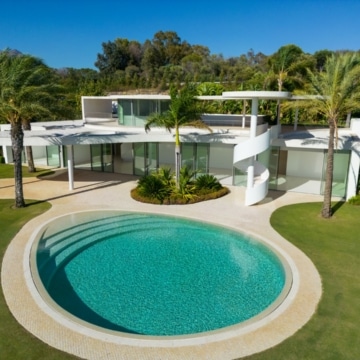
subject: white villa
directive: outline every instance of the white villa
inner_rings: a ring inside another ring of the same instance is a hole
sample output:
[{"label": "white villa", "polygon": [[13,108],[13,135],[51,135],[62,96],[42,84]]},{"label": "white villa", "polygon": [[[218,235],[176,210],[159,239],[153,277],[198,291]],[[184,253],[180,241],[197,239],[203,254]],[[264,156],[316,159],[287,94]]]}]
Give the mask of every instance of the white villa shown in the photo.
[{"label": "white villa", "polygon": [[[181,163],[201,173],[209,173],[214,175],[225,185],[246,186],[245,205],[253,205],[265,198],[269,189],[304,193],[319,194],[323,193],[328,141],[328,129],[306,129],[298,132],[296,121],[292,132],[282,132],[280,123],[269,128],[262,115],[258,113],[258,102],[263,99],[277,101],[287,100],[295,98],[289,92],[249,91],[225,92],[220,96],[200,96],[199,100],[215,100],[220,101],[233,100],[251,102],[251,114],[231,115],[218,115],[203,114],[203,120],[212,128],[213,132],[188,127],[180,129],[182,146],[181,153]],[[149,114],[166,110],[170,102],[169,95],[112,95],[110,96],[82,96],[82,120],[32,123],[32,131],[25,131],[24,146],[32,146],[36,166],[46,166],[68,168],[70,190],[74,189],[74,169],[137,175],[141,176],[162,167],[174,168],[175,158],[174,133],[170,133],[161,128],[154,128],[147,134],[144,129],[146,118]],[[340,129],[334,160],[333,196],[347,199],[356,194],[360,165],[360,119],[352,119],[348,128]],[[6,163],[13,162],[9,125],[0,125],[0,144]]]}]

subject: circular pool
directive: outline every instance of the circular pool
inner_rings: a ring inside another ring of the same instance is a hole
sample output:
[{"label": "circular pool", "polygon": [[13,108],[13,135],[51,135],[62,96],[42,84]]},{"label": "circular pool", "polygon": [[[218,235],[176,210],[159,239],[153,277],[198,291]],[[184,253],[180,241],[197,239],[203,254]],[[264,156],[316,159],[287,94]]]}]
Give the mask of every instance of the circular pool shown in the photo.
[{"label": "circular pool", "polygon": [[181,218],[150,214],[113,211],[92,211],[72,214],[57,219],[45,225],[38,234],[31,251],[31,269],[33,278],[40,293],[51,307],[65,312],[67,316],[98,328],[124,333],[151,336],[174,336],[199,334],[221,329],[237,324],[248,322],[271,313],[285,298],[291,286],[291,275],[286,263],[275,250],[261,242],[231,229]]}]

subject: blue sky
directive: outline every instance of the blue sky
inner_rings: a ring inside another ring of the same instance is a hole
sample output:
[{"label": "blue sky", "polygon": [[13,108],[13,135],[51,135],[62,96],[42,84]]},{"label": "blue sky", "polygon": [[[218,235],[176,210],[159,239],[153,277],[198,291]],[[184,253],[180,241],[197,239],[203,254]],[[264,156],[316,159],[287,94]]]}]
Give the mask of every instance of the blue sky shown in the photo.
[{"label": "blue sky", "polygon": [[293,44],[298,45],[304,52],[313,53],[319,50],[360,50],[359,26],[360,0],[234,0],[226,1],[198,0],[139,0],[135,1],[121,0],[86,1],[80,0],[26,0],[4,1],[0,8],[0,50],[10,48],[42,58],[48,66],[55,67],[94,68],[98,53],[102,53],[102,43],[120,38],[125,38],[143,43],[147,39],[151,40],[157,31],[175,31],[181,39],[193,45],[197,44],[207,46],[212,54],[221,54],[226,58],[246,54],[250,49],[270,55],[277,51],[282,45]]}]

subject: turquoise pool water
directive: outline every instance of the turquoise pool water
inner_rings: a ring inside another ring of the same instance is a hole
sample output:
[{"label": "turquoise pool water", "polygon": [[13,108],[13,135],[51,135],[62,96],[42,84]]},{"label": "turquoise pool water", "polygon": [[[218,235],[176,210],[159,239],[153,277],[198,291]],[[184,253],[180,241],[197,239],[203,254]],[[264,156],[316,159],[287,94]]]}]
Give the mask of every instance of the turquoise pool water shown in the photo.
[{"label": "turquoise pool water", "polygon": [[41,234],[35,250],[37,271],[43,285],[52,299],[66,311],[84,321],[103,328],[134,334],[164,336],[195,334],[223,328],[248,320],[270,307],[283,291],[286,280],[284,266],[277,256],[265,245],[238,232],[225,228],[184,219],[157,215],[106,211],[73,214],[48,224]]}]

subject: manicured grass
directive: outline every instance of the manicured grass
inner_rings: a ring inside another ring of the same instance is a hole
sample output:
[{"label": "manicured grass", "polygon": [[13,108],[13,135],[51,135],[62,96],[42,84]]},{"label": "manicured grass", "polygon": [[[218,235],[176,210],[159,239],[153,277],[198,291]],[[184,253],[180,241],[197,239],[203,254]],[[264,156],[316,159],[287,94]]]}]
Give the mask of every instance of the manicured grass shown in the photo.
[{"label": "manicured grass", "polygon": [[[14,176],[14,166],[11,164],[0,164],[0,179],[11,178],[15,177]],[[29,173],[28,171],[28,167],[23,165],[22,169],[23,173],[23,177],[36,177],[40,176],[49,175],[53,173],[53,171],[45,169],[37,169],[37,171],[33,173]]]},{"label": "manicured grass", "polygon": [[346,203],[339,207],[331,219],[327,220],[319,216],[321,205],[317,203],[305,203],[307,204],[292,205],[280,208],[274,212],[271,218],[271,224],[279,233],[303,251],[310,257],[320,273],[323,284],[323,295],[316,313],[310,321],[299,331],[295,335],[276,347],[259,354],[247,358],[252,360],[279,359],[293,360],[298,359],[335,360],[358,359],[360,352],[360,283],[359,279],[360,261],[360,207],[350,205]]},{"label": "manicured grass", "polygon": [[[30,334],[21,326],[17,322],[13,317],[8,309],[1,288],[0,299],[0,359],[8,360],[35,360],[44,359],[48,360],[75,359],[74,357],[56,350],[43,343]],[[14,200],[7,200],[0,199],[0,227],[1,231],[0,244],[0,258],[2,262],[5,251],[9,243],[23,225],[31,219],[48,210],[51,205],[46,202],[39,202],[31,200],[26,200],[27,206],[18,210],[13,208]],[[19,263],[18,266],[23,266]]]},{"label": "manicured grass", "polygon": [[[272,226],[286,238],[306,253],[313,261],[322,277],[324,293],[316,313],[307,325],[293,336],[274,348],[246,359],[259,360],[271,359],[302,360],[306,359],[313,360],[338,360],[357,359],[360,352],[360,324],[360,284],[359,280],[360,238],[360,207],[344,204],[338,208],[332,219],[328,220],[322,219],[319,215],[321,205],[317,203],[308,203],[283,207],[275,211],[271,219]],[[0,298],[0,359],[24,360],[75,359],[74,357],[51,348],[35,338],[20,326],[9,312],[1,291]],[[0,200],[0,227],[2,234],[0,241],[0,254],[1,260],[8,244],[17,232],[27,221],[48,209],[50,205],[46,202],[38,203],[27,200],[28,206],[22,209],[12,209],[13,200]]]}]

